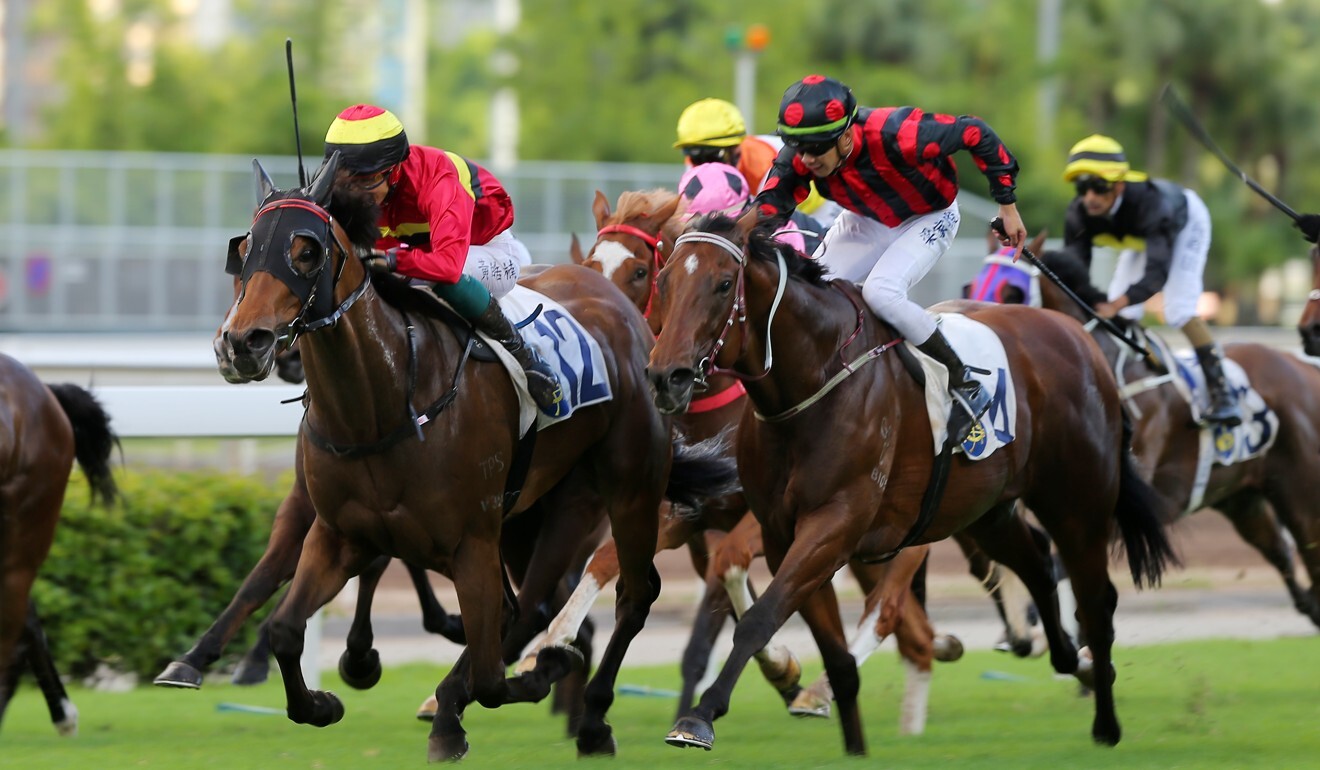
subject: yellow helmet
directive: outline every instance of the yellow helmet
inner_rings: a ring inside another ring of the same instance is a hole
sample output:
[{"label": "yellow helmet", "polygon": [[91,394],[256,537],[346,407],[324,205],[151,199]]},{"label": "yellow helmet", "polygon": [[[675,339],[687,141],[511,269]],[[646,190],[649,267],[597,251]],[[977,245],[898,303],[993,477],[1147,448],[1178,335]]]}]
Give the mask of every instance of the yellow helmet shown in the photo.
[{"label": "yellow helmet", "polygon": [[1142,181],[1148,177],[1145,173],[1132,171],[1121,145],[1113,138],[1098,134],[1094,134],[1077,142],[1070,150],[1063,176],[1064,180],[1070,182],[1083,175],[1090,175],[1102,178],[1110,182],[1127,181]]},{"label": "yellow helmet", "polygon": [[722,99],[706,98],[689,105],[680,115],[677,126],[677,140],[673,146],[679,148],[693,146],[730,147],[739,145],[746,134],[745,121],[739,109],[731,103]]}]

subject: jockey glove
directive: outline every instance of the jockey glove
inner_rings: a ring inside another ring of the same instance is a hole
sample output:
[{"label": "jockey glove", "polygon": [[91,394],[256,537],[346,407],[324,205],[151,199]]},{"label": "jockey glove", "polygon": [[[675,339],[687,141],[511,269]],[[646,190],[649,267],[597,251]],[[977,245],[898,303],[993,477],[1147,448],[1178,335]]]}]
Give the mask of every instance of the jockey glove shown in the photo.
[{"label": "jockey glove", "polygon": [[1295,225],[1302,233],[1305,239],[1312,243],[1316,243],[1320,238],[1320,214],[1304,214],[1299,217]]},{"label": "jockey glove", "polygon": [[386,250],[373,249],[363,258],[364,264],[369,271],[380,273],[394,273],[397,269],[397,260],[398,248],[393,248]]}]

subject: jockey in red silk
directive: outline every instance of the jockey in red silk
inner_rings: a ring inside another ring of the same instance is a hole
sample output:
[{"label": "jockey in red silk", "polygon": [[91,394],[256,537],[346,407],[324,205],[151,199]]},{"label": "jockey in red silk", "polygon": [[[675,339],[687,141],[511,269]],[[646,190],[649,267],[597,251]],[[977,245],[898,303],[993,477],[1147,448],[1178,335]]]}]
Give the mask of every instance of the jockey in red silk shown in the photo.
[{"label": "jockey in red silk", "polygon": [[988,180],[1006,229],[1005,244],[1020,247],[1027,235],[1015,205],[1017,162],[989,125],[979,118],[928,113],[913,107],[859,108],[849,87],[831,78],[811,74],[788,88],[780,104],[778,133],[785,143],[755,201],[763,216],[779,224],[807,197],[813,180],[818,191],[844,208],[815,253],[827,266],[827,276],[862,283],[863,297],[873,312],[921,350],[948,367],[950,394],[964,409],[953,409],[948,433],[960,444],[991,400],[940,332],[934,316],[908,298],[909,290],[950,247],[960,224],[957,172],[951,155],[965,149]]},{"label": "jockey in red silk", "polygon": [[409,144],[403,126],[391,112],[375,106],[357,104],[342,111],[331,124],[325,138],[325,156],[341,152],[340,174],[335,187],[372,195],[380,207],[380,237],[367,264],[373,270],[396,272],[408,277],[432,283],[432,290],[478,329],[503,344],[526,371],[529,392],[543,410],[550,410],[563,395],[556,374],[518,334],[495,300],[514,287],[522,266],[531,262],[526,248],[508,230],[514,220],[514,209],[506,190],[489,171],[455,154],[432,147]]}]

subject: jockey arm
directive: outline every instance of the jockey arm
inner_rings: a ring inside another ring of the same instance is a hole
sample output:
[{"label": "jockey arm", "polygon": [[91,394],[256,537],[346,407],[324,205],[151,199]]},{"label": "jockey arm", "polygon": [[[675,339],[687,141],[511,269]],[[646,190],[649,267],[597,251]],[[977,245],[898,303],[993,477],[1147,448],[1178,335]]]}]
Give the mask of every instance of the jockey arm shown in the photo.
[{"label": "jockey arm", "polygon": [[[475,204],[473,198],[459,182],[456,175],[443,175],[438,182],[419,192],[416,206],[428,222],[430,231],[429,248],[400,249],[397,253],[398,272],[409,277],[450,284],[457,282],[461,276],[471,242],[472,223]],[[379,243],[394,245],[394,239],[386,237]]]}]

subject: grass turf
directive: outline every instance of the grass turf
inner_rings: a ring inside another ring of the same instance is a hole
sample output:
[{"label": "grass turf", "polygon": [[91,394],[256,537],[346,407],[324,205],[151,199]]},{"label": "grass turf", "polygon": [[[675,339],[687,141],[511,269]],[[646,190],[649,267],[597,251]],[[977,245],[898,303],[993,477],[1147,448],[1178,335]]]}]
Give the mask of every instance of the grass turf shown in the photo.
[{"label": "grass turf", "polygon": [[[913,738],[896,735],[903,675],[892,651],[876,656],[862,670],[863,713],[870,755],[864,767],[1129,768],[1300,768],[1320,765],[1319,651],[1314,637],[1271,641],[1217,641],[1118,649],[1116,695],[1124,741],[1113,750],[1094,745],[1089,737],[1093,702],[1078,697],[1073,682],[1055,680],[1046,660],[1022,661],[991,652],[971,652],[958,664],[936,664],[926,735]],[[324,730],[293,724],[283,717],[283,691],[277,682],[250,689],[209,682],[199,693],[143,687],[127,693],[99,693],[76,688],[69,693],[81,712],[80,736],[62,740],[52,729],[37,688],[28,680],[11,704],[0,737],[0,766],[17,770],[53,768],[389,768],[425,766],[427,725],[411,718],[416,706],[433,688],[444,670],[436,665],[390,667],[374,690],[355,692],[326,671],[324,685],[340,694],[348,711],[343,721]],[[610,767],[645,768],[726,766],[763,768],[860,767],[857,759],[845,758],[835,721],[791,719],[752,666],[738,685],[729,715],[716,722],[717,743],[713,752],[668,747],[661,742],[673,720],[674,698],[619,694],[610,714],[620,752]],[[473,704],[464,720],[472,750],[463,764],[472,768],[581,767],[560,716],[551,717],[545,704],[511,706],[492,712]],[[625,669],[619,683],[662,689],[675,687],[675,666]],[[279,715],[221,710],[229,702],[281,710]],[[808,678],[820,671],[818,663],[806,666]]]}]

